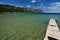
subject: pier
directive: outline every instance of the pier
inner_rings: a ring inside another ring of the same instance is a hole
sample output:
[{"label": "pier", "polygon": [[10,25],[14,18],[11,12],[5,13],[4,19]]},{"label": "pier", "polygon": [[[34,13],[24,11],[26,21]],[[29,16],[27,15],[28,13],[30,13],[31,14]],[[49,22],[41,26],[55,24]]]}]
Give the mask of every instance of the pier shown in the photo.
[{"label": "pier", "polygon": [[55,19],[50,19],[47,29],[46,34],[44,40],[60,40],[60,33],[57,23]]}]

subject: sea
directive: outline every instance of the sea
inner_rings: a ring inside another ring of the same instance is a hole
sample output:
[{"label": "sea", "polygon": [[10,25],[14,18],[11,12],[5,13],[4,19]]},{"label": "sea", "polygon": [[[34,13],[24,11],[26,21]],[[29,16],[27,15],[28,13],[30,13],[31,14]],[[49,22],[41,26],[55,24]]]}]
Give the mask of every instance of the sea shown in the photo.
[{"label": "sea", "polygon": [[54,19],[56,19],[59,29],[60,29],[60,13],[38,13],[24,12],[14,12],[12,13],[8,13],[4,14],[0,13],[0,40],[44,40],[44,38],[47,28],[47,26],[49,22],[49,20],[53,18]]}]

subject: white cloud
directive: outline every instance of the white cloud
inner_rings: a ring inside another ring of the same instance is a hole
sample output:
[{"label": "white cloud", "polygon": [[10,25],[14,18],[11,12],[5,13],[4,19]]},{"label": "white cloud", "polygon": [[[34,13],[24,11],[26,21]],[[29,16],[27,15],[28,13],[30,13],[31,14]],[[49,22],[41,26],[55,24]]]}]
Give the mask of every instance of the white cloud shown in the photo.
[{"label": "white cloud", "polygon": [[56,2],[54,3],[50,3],[49,6],[46,7],[45,10],[46,8],[45,12],[56,13],[60,13],[60,2]]},{"label": "white cloud", "polygon": [[1,2],[0,2],[1,5],[3,3]]},{"label": "white cloud", "polygon": [[[24,7],[24,6],[13,4],[9,4],[10,5],[20,7]],[[7,3],[0,2],[0,4],[7,4]]]},{"label": "white cloud", "polygon": [[47,10],[43,12],[50,13],[60,13],[60,10]]},{"label": "white cloud", "polygon": [[6,3],[0,2],[0,4],[4,4]]},{"label": "white cloud", "polygon": [[47,7],[47,9],[54,10],[52,9],[57,9],[59,7],[54,7],[50,6],[52,7]]},{"label": "white cloud", "polygon": [[41,3],[37,6],[36,7],[36,8],[41,9],[43,7],[44,8],[46,6],[43,6],[43,3]]},{"label": "white cloud", "polygon": [[35,0],[30,1],[33,3],[34,3],[37,1]]},{"label": "white cloud", "polygon": [[12,4],[15,6],[19,7],[23,7],[25,6],[17,5],[16,5]]},{"label": "white cloud", "polygon": [[31,5],[27,5],[26,7],[31,7]]},{"label": "white cloud", "polygon": [[45,5],[43,8],[46,9]]},{"label": "white cloud", "polygon": [[57,2],[53,3],[49,3],[52,5],[56,5],[54,4],[59,5],[60,5],[60,2]]}]

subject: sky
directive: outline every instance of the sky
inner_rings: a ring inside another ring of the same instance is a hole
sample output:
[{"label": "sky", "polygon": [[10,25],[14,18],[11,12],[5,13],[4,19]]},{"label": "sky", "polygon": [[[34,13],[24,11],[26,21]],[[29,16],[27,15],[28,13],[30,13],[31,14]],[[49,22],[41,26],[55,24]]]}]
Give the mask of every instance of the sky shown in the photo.
[{"label": "sky", "polygon": [[60,13],[60,0],[0,0],[0,4],[8,4],[21,7],[26,7],[30,8],[39,9],[43,10],[43,12],[50,13]]}]

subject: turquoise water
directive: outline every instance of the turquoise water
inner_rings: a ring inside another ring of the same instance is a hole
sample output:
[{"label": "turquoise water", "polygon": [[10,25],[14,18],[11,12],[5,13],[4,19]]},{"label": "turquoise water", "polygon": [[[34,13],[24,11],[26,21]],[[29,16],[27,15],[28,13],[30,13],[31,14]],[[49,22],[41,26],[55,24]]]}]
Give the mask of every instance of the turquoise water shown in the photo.
[{"label": "turquoise water", "polygon": [[60,15],[54,14],[41,14],[27,13],[14,13],[12,14],[0,14],[0,40],[43,40],[45,35],[47,26],[50,18],[54,18],[58,21],[57,22],[60,29]]}]

